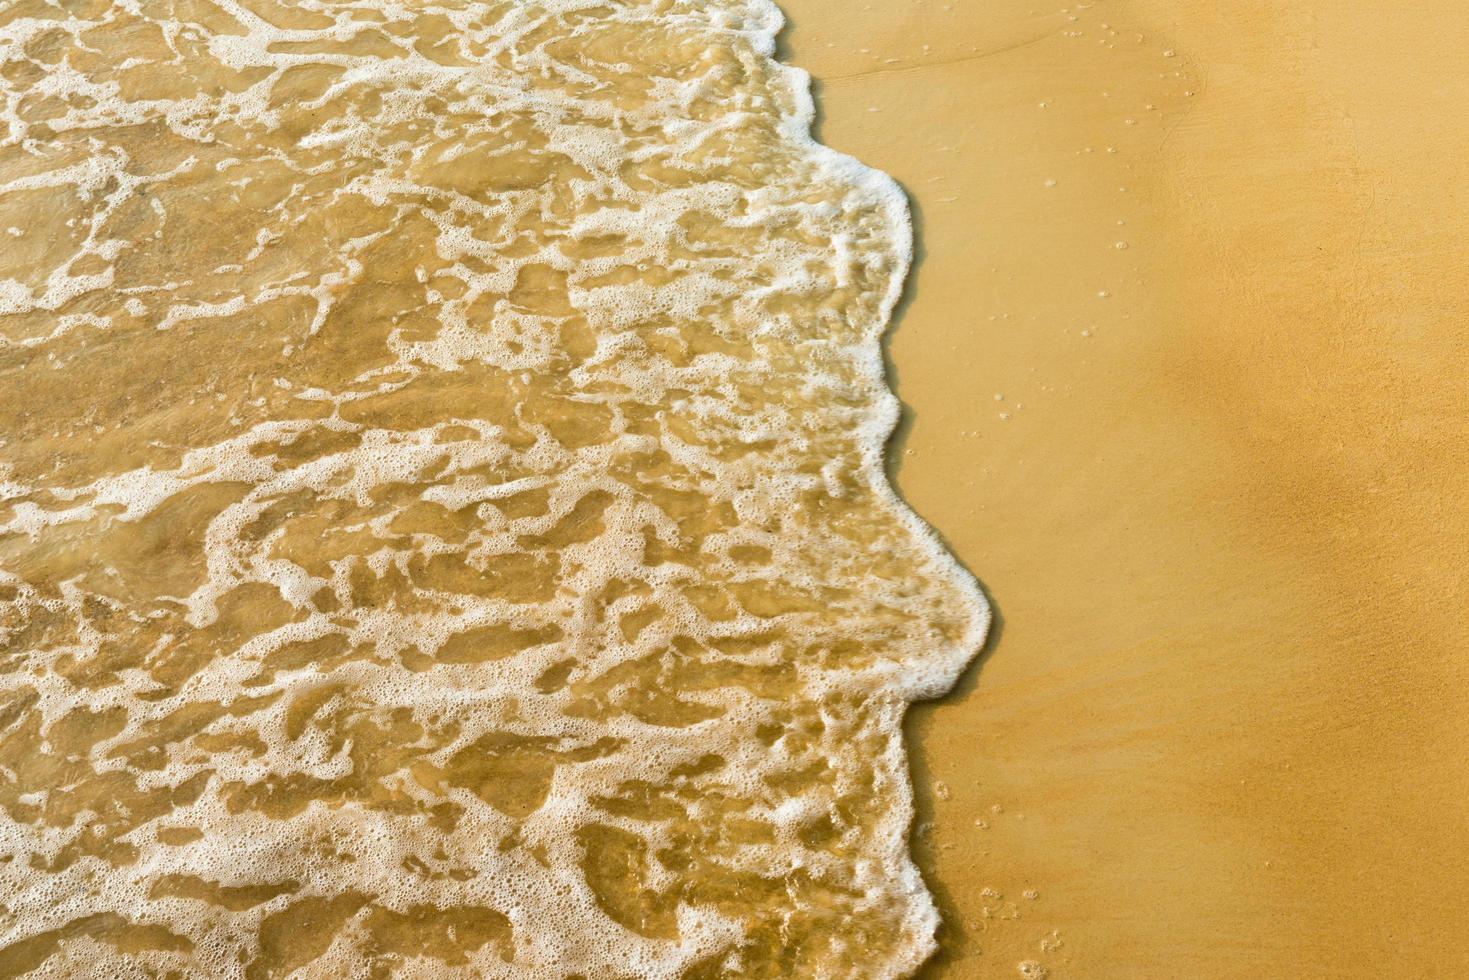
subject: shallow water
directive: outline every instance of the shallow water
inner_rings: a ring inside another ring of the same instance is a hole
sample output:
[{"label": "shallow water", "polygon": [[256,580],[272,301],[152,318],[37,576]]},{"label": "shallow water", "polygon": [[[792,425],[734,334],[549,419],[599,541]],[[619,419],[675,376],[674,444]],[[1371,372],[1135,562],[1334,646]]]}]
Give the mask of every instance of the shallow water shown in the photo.
[{"label": "shallow water", "polygon": [[886,487],[880,452],[896,412],[876,346],[909,263],[907,208],[891,181],[809,141],[805,76],[771,60],[779,15],[764,2],[326,3],[23,0],[0,11],[0,76],[9,130],[0,151],[0,436],[4,441],[0,512],[0,976],[894,976],[930,953],[936,914],[906,852],[909,798],[899,725],[908,700],[944,690],[980,642],[987,616],[974,586]]}]

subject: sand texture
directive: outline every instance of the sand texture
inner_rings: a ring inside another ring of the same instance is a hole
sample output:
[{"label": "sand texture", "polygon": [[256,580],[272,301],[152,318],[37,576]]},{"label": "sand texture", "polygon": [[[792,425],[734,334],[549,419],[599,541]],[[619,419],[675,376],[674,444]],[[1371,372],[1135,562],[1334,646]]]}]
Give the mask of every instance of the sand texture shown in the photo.
[{"label": "sand texture", "polygon": [[817,76],[821,140],[897,177],[915,202],[919,261],[889,351],[911,426],[897,447],[899,488],[987,587],[1000,621],[986,656],[948,700],[913,712],[921,862],[949,920],[933,978],[1032,976],[1103,978],[1469,976],[1466,832],[1466,528],[1464,209],[1465,12],[1461,3],[1110,1],[1062,11],[1018,0],[841,4],[826,0],[787,0],[786,56]]}]

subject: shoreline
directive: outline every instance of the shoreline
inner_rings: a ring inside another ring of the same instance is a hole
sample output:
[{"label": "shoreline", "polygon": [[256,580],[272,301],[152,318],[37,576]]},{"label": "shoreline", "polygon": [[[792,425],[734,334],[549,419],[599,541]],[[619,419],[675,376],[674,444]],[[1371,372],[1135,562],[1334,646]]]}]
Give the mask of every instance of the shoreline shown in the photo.
[{"label": "shoreline", "polygon": [[1463,363],[1455,250],[1463,220],[1452,208],[1462,83],[1441,78],[1458,17],[1448,5],[1390,14],[1295,0],[1271,11],[1138,0],[1036,14],[1025,4],[833,8],[807,0],[785,0],[781,58],[813,74],[819,140],[895,177],[913,202],[917,261],[888,340],[890,380],[906,411],[892,447],[898,491],[986,587],[996,614],[990,643],[947,698],[913,706],[906,728],[920,824],[914,854],[945,916],[940,952],[919,977],[1015,976],[1022,963],[1051,977],[1267,975],[1285,968],[1323,977],[1469,969],[1469,955],[1451,941],[1467,900],[1422,903],[1469,876],[1462,850],[1466,775],[1450,749],[1469,736],[1465,622],[1455,600],[1469,553],[1442,528],[1464,526],[1462,411],[1452,408]]}]

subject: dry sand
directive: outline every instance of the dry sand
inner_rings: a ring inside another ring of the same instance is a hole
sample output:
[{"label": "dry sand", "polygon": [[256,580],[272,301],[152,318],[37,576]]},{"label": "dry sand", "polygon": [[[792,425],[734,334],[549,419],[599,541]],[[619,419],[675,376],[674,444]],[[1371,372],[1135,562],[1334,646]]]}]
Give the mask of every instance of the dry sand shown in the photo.
[{"label": "dry sand", "polygon": [[912,426],[896,445],[900,489],[986,584],[1004,624],[954,696],[915,711],[910,726],[923,819],[917,850],[950,920],[932,977],[1007,977],[1032,960],[1056,978],[1469,977],[1469,765],[1469,673],[1467,663],[1469,293],[1464,270],[1469,15],[1458,0],[1388,5],[1349,0],[1116,0],[1058,11],[1024,0],[787,0],[786,56],[817,76],[823,140],[897,176],[915,200],[923,254],[890,351]]}]

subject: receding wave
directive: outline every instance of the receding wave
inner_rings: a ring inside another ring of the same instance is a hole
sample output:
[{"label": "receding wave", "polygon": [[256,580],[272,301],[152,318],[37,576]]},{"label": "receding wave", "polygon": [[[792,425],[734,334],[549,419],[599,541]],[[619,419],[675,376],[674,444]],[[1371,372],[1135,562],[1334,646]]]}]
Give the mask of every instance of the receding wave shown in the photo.
[{"label": "receding wave", "polygon": [[896,417],[877,343],[910,261],[907,207],[891,180],[811,141],[806,76],[773,60],[779,12],[764,0],[421,2],[301,0],[16,0],[0,8],[0,611],[0,977],[888,977],[910,972],[932,949],[936,912],[906,852],[910,802],[899,723],[909,700],[943,691],[979,644],[988,616],[975,586],[886,486],[881,449]]}]

